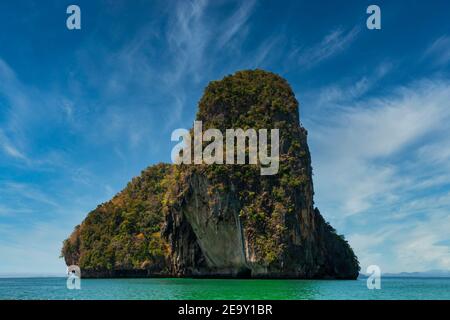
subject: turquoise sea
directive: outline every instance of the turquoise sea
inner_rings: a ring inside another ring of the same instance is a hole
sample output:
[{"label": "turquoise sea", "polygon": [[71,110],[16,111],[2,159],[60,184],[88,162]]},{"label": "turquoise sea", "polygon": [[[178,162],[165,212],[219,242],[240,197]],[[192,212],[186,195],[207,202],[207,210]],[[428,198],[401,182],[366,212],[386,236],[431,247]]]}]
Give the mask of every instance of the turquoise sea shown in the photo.
[{"label": "turquoise sea", "polygon": [[133,299],[399,299],[403,300],[416,299],[450,299],[450,278],[383,278],[380,290],[367,290],[366,279],[359,279],[354,281],[302,280],[248,280],[184,279],[81,279],[81,290],[69,290],[66,286],[66,278],[54,278],[0,278],[0,299],[56,299],[60,300],[83,299],[119,299],[124,300]]}]

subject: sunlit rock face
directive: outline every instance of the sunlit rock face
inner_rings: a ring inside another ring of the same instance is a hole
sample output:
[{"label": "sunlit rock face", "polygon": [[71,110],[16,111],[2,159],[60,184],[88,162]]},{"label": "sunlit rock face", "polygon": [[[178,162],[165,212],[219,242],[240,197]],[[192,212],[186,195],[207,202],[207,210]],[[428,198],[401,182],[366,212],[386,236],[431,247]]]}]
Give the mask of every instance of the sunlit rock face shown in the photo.
[{"label": "sunlit rock face", "polygon": [[216,128],[224,132],[228,128],[279,129],[280,143],[279,169],[277,175],[260,175],[260,165],[203,164],[159,165],[146,169],[139,178],[134,178],[122,192],[92,212],[65,242],[62,253],[68,264],[79,264],[86,276],[169,276],[287,278],[324,278],[353,279],[357,277],[359,269],[357,258],[348,244],[323,218],[318,209],[314,207],[311,159],[307,142],[307,131],[300,125],[297,101],[288,83],[278,75],[260,70],[238,72],[219,81],[213,81],[207,87],[199,103],[199,109],[196,119],[203,122],[203,129]]}]

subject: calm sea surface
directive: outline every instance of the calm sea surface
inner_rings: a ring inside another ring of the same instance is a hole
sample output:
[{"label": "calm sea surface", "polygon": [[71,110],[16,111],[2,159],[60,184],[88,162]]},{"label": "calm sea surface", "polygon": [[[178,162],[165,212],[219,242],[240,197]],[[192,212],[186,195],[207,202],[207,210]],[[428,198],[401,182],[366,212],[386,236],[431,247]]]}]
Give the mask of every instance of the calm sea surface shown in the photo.
[{"label": "calm sea surface", "polygon": [[81,279],[81,290],[67,290],[65,278],[0,278],[0,299],[163,299],[450,299],[450,278],[383,278],[381,290],[367,290],[365,279],[350,281],[305,280],[226,280],[174,279]]}]

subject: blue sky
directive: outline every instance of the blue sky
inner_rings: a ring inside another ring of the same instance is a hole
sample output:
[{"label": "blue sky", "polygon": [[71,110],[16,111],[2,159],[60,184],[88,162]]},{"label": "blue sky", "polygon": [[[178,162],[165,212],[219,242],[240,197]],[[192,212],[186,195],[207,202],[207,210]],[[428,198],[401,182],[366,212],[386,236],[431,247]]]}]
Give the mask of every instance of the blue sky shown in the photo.
[{"label": "blue sky", "polygon": [[[383,272],[414,271],[450,268],[450,25],[448,1],[211,1],[42,1],[0,2],[0,273],[65,273],[65,264],[58,257],[62,241],[88,212],[123,188],[129,180],[147,166],[161,161],[169,162],[172,146],[170,135],[174,129],[191,127],[202,92],[207,83],[241,69],[261,68],[278,73],[289,81],[300,103],[301,122],[308,129],[314,172],[315,201],[325,218],[347,238],[359,257],[363,272],[369,264],[378,264]],[[79,4],[82,14],[82,30],[70,31],[66,28],[66,7],[71,4]],[[379,4],[382,16],[382,30],[368,30],[366,9],[369,4]]]}]

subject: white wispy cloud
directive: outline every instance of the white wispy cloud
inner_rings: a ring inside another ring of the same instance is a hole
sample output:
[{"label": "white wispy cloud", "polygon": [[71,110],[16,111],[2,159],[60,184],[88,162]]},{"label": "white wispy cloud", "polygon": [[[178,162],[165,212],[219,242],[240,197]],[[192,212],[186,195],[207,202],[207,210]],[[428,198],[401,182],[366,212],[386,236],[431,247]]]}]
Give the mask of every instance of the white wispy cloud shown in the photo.
[{"label": "white wispy cloud", "polygon": [[[442,79],[424,79],[395,89],[375,98],[352,99],[352,95],[343,100],[341,95],[335,100],[329,98],[330,103],[327,107],[315,106],[315,115],[303,120],[307,127],[314,128],[309,135],[313,158],[313,165],[315,173],[316,204],[340,231],[351,225],[349,237],[363,265],[383,263],[385,270],[398,271],[409,266],[408,271],[415,265],[421,270],[431,266],[448,267],[448,259],[445,255],[449,248],[437,242],[448,239],[448,232],[438,226],[439,216],[442,224],[448,226],[449,198],[439,189],[433,189],[432,198],[427,193],[428,188],[450,185],[450,167],[446,164],[448,143],[450,115],[450,83]],[[428,259],[420,260],[421,251]],[[343,85],[340,90],[347,92]],[[348,90],[354,88],[350,83]]]},{"label": "white wispy cloud", "polygon": [[395,238],[393,251],[396,257],[396,266],[397,270],[415,270],[424,271],[428,269],[432,266],[437,269],[450,270],[450,249],[448,245],[440,244],[444,240],[449,240],[448,231],[450,228],[450,216],[447,211],[443,214],[434,216],[428,220],[417,223],[409,230],[395,235]]},{"label": "white wispy cloud", "polygon": [[267,38],[256,48],[255,52],[242,63],[243,68],[262,68],[267,65],[269,65],[274,59],[279,58],[285,44],[284,41],[284,36],[276,34]]},{"label": "white wispy cloud", "polygon": [[218,43],[218,47],[221,48],[228,44],[230,40],[234,37],[240,32],[242,32],[243,27],[248,20],[251,14],[256,2],[255,0],[250,0],[246,1],[243,1],[236,11],[227,19],[222,27],[224,31],[219,38]]},{"label": "white wispy cloud", "polygon": [[201,77],[197,74],[200,67],[204,61],[204,53],[211,36],[211,31],[205,23],[204,19],[204,15],[207,8],[207,1],[201,0],[197,1],[185,1],[177,3],[175,10],[175,15],[170,17],[169,27],[167,31],[167,36],[169,47],[172,52],[175,62],[171,71],[165,74],[166,82],[170,85],[176,84],[180,80],[182,76],[189,74],[195,78]]},{"label": "white wispy cloud", "polygon": [[166,33],[169,47],[173,55],[174,64],[165,75],[166,80],[169,85],[174,84],[188,77],[196,81],[207,79],[214,66],[217,67],[220,56],[229,54],[235,50],[236,46],[240,45],[246,38],[245,26],[247,25],[254,9],[256,1],[241,1],[235,2],[234,10],[228,16],[217,18],[222,20],[216,21],[209,18],[208,13],[212,8],[212,3],[204,0],[178,2],[175,8],[175,14],[169,16],[169,26]]},{"label": "white wispy cloud", "polygon": [[23,145],[23,130],[21,122],[28,108],[29,101],[28,96],[24,93],[24,89],[22,85],[18,80],[14,71],[4,60],[0,58],[0,96],[5,97],[7,102],[9,102],[2,111],[3,116],[6,120],[1,124],[0,135],[0,147],[7,155],[20,160],[26,160],[26,156],[19,145]]},{"label": "white wispy cloud", "polygon": [[36,170],[43,169],[49,166],[59,166],[64,153],[62,150],[53,150],[46,152],[33,152],[33,145],[40,136],[43,127],[48,127],[48,123],[52,123],[52,125],[66,125],[67,121],[71,120],[73,109],[69,100],[64,98],[55,92],[42,92],[35,87],[24,83],[19,79],[16,73],[4,60],[0,58],[0,96],[5,99],[4,105],[0,112],[2,119],[0,122],[0,152],[10,157],[12,161],[8,162],[18,166],[25,166]]},{"label": "white wispy cloud", "polygon": [[[159,149],[166,145],[154,136],[181,120],[191,85],[201,83],[202,88],[212,78],[212,69],[223,75],[228,67],[219,59],[231,54],[245,39],[247,26],[256,1],[234,1],[231,11],[219,21],[211,21],[207,12],[211,7],[231,4],[201,1],[170,2],[166,12],[162,10],[162,16],[127,32],[122,41],[119,34],[114,34],[114,45],[98,36],[98,32],[88,33],[76,51],[65,57],[71,68],[65,84],[62,79],[48,80],[46,89],[39,83],[29,83],[5,61],[0,58],[0,95],[2,99],[0,143],[0,161],[19,172],[22,177],[32,177],[37,181],[0,181],[0,216],[8,218],[0,222],[0,272],[16,271],[28,272],[31,264],[33,271],[44,272],[63,270],[64,264],[58,257],[62,241],[93,207],[107,200],[127,182],[128,178],[153,161],[147,154],[153,152],[160,158],[165,156]],[[43,163],[52,172],[44,177],[36,172]],[[114,162],[114,155],[121,160],[122,168]],[[17,168],[17,162],[25,162],[26,168]],[[133,160],[133,155],[138,155],[138,166]],[[97,171],[106,171],[107,178]],[[260,61],[265,60],[266,54],[262,54]]]},{"label": "white wispy cloud", "polygon": [[22,199],[25,199],[34,201],[54,207],[60,207],[59,203],[56,202],[53,197],[42,191],[37,187],[27,183],[22,183],[7,181],[0,183],[0,189],[4,197],[9,196],[16,200],[15,203],[20,203]]},{"label": "white wispy cloud", "polygon": [[0,128],[0,146],[3,151],[8,155],[14,158],[22,160],[28,162],[27,158],[18,148],[13,145],[2,131]]},{"label": "white wispy cloud", "polygon": [[[342,190],[344,194],[339,195],[340,200],[346,198],[346,210],[348,214],[358,213],[369,205],[372,197],[383,194],[396,187],[394,176],[396,168],[394,163],[387,161],[376,161],[388,157],[393,157],[425,135],[437,130],[449,120],[450,112],[448,106],[450,99],[450,87],[448,83],[436,82],[426,80],[408,87],[400,88],[390,96],[360,102],[356,105],[346,107],[335,105],[334,113],[330,119],[311,119],[314,123],[315,130],[311,137],[313,143],[317,145],[319,166],[328,171],[318,176],[328,177],[332,176],[336,179],[331,179],[329,187],[338,190]],[[348,181],[355,181],[351,185],[345,186]],[[342,184],[339,188],[336,184]]]},{"label": "white wispy cloud", "polygon": [[428,200],[428,204],[422,208],[423,211],[430,212],[426,219],[406,219],[387,222],[373,230],[366,230],[365,232],[355,233],[349,236],[349,241],[357,253],[362,267],[362,272],[365,272],[366,267],[373,264],[379,265],[383,272],[405,272],[425,271],[433,269],[437,269],[450,270],[450,247],[442,243],[450,240],[448,233],[450,226],[450,217],[448,214],[448,198],[447,201],[447,207],[443,209],[435,210],[432,204],[435,197],[431,196]]},{"label": "white wispy cloud", "polygon": [[315,105],[325,109],[329,105],[333,107],[337,104],[344,104],[355,101],[362,97],[371,90],[392,70],[393,66],[390,62],[385,62],[380,64],[369,74],[356,79],[352,79],[343,84],[343,83],[332,84],[318,90],[320,92],[314,92],[313,95],[316,100]]},{"label": "white wispy cloud", "polygon": [[432,59],[432,64],[440,66],[448,64],[450,61],[450,36],[444,35],[433,42],[427,49],[425,53],[425,58]]},{"label": "white wispy cloud", "polygon": [[297,50],[296,55],[298,54],[298,62],[302,67],[310,68],[331,57],[347,49],[350,45],[357,37],[360,31],[360,27],[353,27],[353,28],[346,30],[342,28],[335,29],[325,36],[321,41],[310,47],[302,50],[302,49]]},{"label": "white wispy cloud", "polygon": [[4,258],[0,266],[0,274],[19,274],[38,274],[42,275],[55,274],[64,275],[65,269],[65,264],[63,259],[58,259],[61,248],[61,240],[66,236],[69,229],[68,224],[75,221],[66,220],[64,221],[53,221],[43,222],[21,226],[13,226],[0,224],[0,231],[2,234],[0,241],[0,257]]},{"label": "white wispy cloud", "polygon": [[[171,105],[174,112],[171,113],[172,117],[168,119],[166,127],[170,127],[180,121],[188,94],[186,90],[186,83],[206,83],[218,69],[227,69],[230,64],[222,64],[220,59],[226,56],[238,55],[237,49],[246,38],[245,28],[247,24],[255,6],[255,1],[238,1],[234,3],[233,11],[228,15],[212,21],[208,14],[214,5],[224,5],[202,0],[182,1],[177,3],[173,14],[169,14],[169,22],[166,31],[167,44],[170,54],[169,64],[161,75],[169,95],[173,95]],[[258,52],[260,61],[266,58]]]},{"label": "white wispy cloud", "polygon": [[16,216],[20,214],[27,214],[32,213],[32,210],[28,208],[13,207],[13,208],[8,206],[2,205],[0,205],[0,217],[12,217]]},{"label": "white wispy cloud", "polygon": [[[81,169],[73,173],[81,176],[88,181],[81,181],[82,187],[77,190],[70,181],[66,180],[63,187],[35,184],[28,182],[1,181],[0,186],[0,255],[2,263],[0,265],[0,273],[37,273],[41,274],[64,273],[65,265],[63,259],[58,259],[63,241],[81,220],[96,204],[104,202],[111,197],[111,189],[106,185],[104,191],[97,192],[103,188],[97,180],[91,187],[91,180],[96,177],[85,177],[90,174]],[[79,190],[90,190],[90,192],[83,192]]]}]

